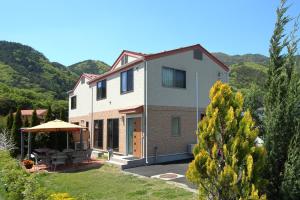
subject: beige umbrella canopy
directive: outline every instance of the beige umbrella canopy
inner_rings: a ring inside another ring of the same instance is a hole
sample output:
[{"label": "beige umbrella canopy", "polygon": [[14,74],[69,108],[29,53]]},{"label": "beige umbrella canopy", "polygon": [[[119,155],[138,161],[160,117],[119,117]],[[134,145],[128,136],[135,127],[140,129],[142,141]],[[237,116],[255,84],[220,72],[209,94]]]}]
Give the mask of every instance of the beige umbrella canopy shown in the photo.
[{"label": "beige umbrella canopy", "polygon": [[[55,132],[71,132],[78,131],[80,134],[80,139],[81,149],[82,147],[82,130],[87,128],[74,124],[73,124],[59,120],[55,119],[57,120],[50,121],[46,123],[29,128],[22,128],[21,131],[21,159],[25,158],[24,157],[24,134],[25,132],[28,133],[28,157],[30,157],[31,153],[31,133],[46,132],[46,133]],[[67,135],[67,149],[69,148],[68,133]]]},{"label": "beige umbrella canopy", "polygon": [[68,131],[79,131],[82,129],[86,129],[86,127],[78,126],[80,125],[73,124],[59,120],[55,119],[57,120],[50,121],[46,123],[29,128],[22,128],[22,132],[28,132],[32,133],[43,132],[51,132]]}]

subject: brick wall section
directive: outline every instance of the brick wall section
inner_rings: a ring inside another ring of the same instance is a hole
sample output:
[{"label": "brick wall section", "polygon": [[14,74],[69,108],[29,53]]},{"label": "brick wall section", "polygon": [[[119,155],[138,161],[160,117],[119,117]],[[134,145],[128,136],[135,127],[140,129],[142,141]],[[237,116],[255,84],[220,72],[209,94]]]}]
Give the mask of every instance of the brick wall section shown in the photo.
[{"label": "brick wall section", "polygon": [[[126,115],[124,114],[120,114],[118,110],[111,110],[109,111],[99,112],[95,112],[93,115],[93,119],[96,120],[104,120],[103,123],[103,149],[100,150],[107,150],[107,123],[108,119],[114,119],[118,118],[119,120],[119,152],[116,153],[126,154],[126,129],[125,125]],[[84,125],[87,120],[91,126],[91,116],[89,115],[85,115],[87,116],[82,116],[69,118],[69,121],[73,123],[74,122],[79,122],[80,125]],[[93,135],[91,135],[92,146],[93,146],[93,142],[94,140]],[[84,124],[81,124],[81,120],[84,120]],[[124,116],[123,118],[121,117]]]},{"label": "brick wall section", "polygon": [[[195,133],[196,127],[196,112],[195,108],[174,107],[158,106],[148,106],[148,156],[155,156],[155,151],[154,149],[157,145],[157,154],[160,155],[174,154],[179,153],[183,153],[187,152],[187,144],[194,144],[198,141]],[[176,137],[171,135],[171,120],[173,116],[176,117],[180,117],[181,129],[181,135]]]},{"label": "brick wall section", "polygon": [[[70,124],[71,123],[75,123],[76,122],[80,124],[78,125],[85,126],[87,121],[90,125],[90,119],[91,119],[89,115],[85,116],[75,117],[69,119]],[[88,147],[90,147],[90,130],[86,131],[83,131],[83,141],[87,143]],[[74,142],[80,142],[80,132],[76,132],[72,133],[73,138]],[[83,124],[82,122],[83,119]]]},{"label": "brick wall section", "polygon": [[125,125],[126,115],[124,114],[120,114],[118,110],[110,110],[112,111],[96,112],[94,114],[94,120],[104,120],[103,123],[104,128],[103,131],[103,146],[104,150],[107,150],[107,123],[108,119],[114,119],[118,118],[119,120],[119,153],[124,154],[126,153],[126,130]]}]

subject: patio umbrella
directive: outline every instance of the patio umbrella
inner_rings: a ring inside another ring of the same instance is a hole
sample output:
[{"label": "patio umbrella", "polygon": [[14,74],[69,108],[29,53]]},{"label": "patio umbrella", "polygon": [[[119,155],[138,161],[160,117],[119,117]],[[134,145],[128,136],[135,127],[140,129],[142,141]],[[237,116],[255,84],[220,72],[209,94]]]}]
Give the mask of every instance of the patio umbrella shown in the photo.
[{"label": "patio umbrella", "polygon": [[78,125],[62,121],[63,120],[59,120],[55,119],[57,120],[50,121],[46,123],[41,124],[33,127],[27,128],[22,128],[22,132],[28,132],[32,133],[41,132],[51,132],[68,131],[79,131],[86,128]]},{"label": "patio umbrella", "polygon": [[[30,143],[30,136],[31,133],[46,132],[46,133],[57,132],[69,132],[80,131],[80,143],[82,147],[82,139],[83,141],[82,134],[82,129],[86,129],[86,127],[84,127],[74,124],[62,121],[63,120],[59,120],[55,119],[57,120],[50,121],[46,123],[38,125],[33,127],[27,128],[22,128],[21,131],[21,156],[23,159],[24,151],[24,142],[23,133],[25,132],[29,134],[29,138],[28,143]],[[31,150],[30,148],[30,144],[29,145],[28,149],[28,153],[29,155]],[[67,136],[67,149],[68,147],[68,134]]]}]

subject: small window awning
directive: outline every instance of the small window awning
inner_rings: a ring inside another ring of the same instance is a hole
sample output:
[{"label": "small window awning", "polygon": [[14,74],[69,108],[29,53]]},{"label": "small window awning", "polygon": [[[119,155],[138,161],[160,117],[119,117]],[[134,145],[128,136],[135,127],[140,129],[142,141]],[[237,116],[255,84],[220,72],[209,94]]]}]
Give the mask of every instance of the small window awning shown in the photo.
[{"label": "small window awning", "polygon": [[144,109],[144,107],[142,106],[139,106],[135,107],[123,109],[121,109],[120,108],[119,113],[124,114],[139,114],[143,113]]},{"label": "small window awning", "polygon": [[32,133],[41,132],[51,132],[68,131],[79,131],[82,129],[86,129],[86,127],[78,126],[80,125],[73,124],[59,120],[55,120],[42,124],[29,128],[21,128],[22,132],[28,132]]}]

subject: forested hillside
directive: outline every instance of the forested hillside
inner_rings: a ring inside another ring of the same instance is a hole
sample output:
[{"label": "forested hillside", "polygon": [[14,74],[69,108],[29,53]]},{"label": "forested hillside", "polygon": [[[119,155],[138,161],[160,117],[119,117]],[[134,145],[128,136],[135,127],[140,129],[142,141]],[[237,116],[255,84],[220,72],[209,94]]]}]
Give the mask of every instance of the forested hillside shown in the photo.
[{"label": "forested hillside", "polygon": [[84,60],[86,61],[79,62],[68,67],[68,69],[77,74],[78,75],[82,75],[80,74],[84,73],[101,74],[109,70],[110,69],[109,65],[101,61],[95,60]]},{"label": "forested hillside", "polygon": [[26,108],[38,107],[45,108],[50,104],[56,107],[62,107],[66,108],[67,104],[67,96],[66,92],[72,88],[75,82],[82,72],[90,72],[89,68],[94,70],[97,67],[100,66],[98,73],[102,73],[108,69],[106,64],[100,61],[95,61],[91,60],[87,62],[83,62],[84,66],[76,64],[69,68],[57,62],[50,62],[43,54],[28,46],[12,42],[0,41],[0,115],[4,115],[8,113],[9,109],[15,110],[19,106]]}]

